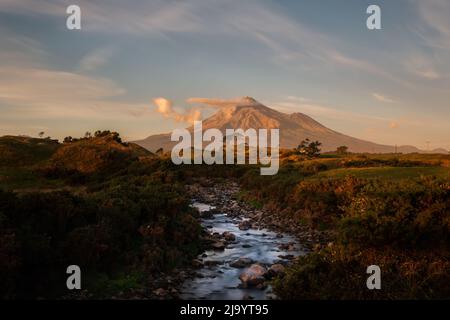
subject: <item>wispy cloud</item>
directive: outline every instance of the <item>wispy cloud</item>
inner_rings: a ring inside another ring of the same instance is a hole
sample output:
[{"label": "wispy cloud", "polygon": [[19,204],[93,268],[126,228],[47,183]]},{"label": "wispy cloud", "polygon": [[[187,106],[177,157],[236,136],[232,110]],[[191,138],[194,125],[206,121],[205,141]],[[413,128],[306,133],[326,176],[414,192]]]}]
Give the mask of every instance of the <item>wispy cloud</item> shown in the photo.
[{"label": "wispy cloud", "polygon": [[[148,1],[138,0],[131,3],[117,0],[100,0],[96,1],[84,0],[79,0],[75,2],[81,9],[83,22],[82,26],[84,30],[107,33],[141,34],[171,32],[190,32],[202,30],[204,26],[198,21],[196,13],[196,5],[204,4],[208,5],[208,1],[193,0],[195,1],[172,1],[156,0]],[[60,17],[65,15],[65,9],[70,3],[63,0],[3,0],[0,3],[0,12],[34,15],[36,14]]]},{"label": "wispy cloud", "polygon": [[[187,102],[191,104],[197,103],[203,105],[205,105],[212,108],[218,108],[234,106],[239,104],[243,102],[243,98],[226,99],[210,98],[196,97],[192,97],[187,99]],[[246,105],[250,102],[246,101]]]},{"label": "wispy cloud", "polygon": [[[27,38],[11,34],[4,38],[5,47],[0,50],[0,56],[9,58],[5,60],[0,59],[0,109],[2,116],[17,119],[43,119],[47,120],[64,118],[69,119],[110,119],[120,117],[136,118],[150,112],[147,104],[115,101],[117,97],[123,97],[127,91],[111,80],[96,76],[87,76],[80,73],[52,68],[47,66],[48,54],[39,42]],[[91,59],[89,63],[85,60],[85,66],[98,64],[100,60]]]},{"label": "wispy cloud", "polygon": [[9,115],[19,118],[51,119],[62,118],[92,119],[93,117],[103,119],[118,117],[134,117],[143,116],[149,105],[114,101],[113,98],[123,95],[126,91],[110,80],[102,78],[93,78],[70,72],[37,68],[22,68],[13,67],[9,68],[0,68],[0,100],[3,116]]},{"label": "wispy cloud", "polygon": [[449,18],[450,12],[450,2],[446,0],[429,0],[427,1],[411,0],[411,2],[415,3],[421,22],[426,25],[417,31],[422,37],[423,41],[433,48],[439,49],[450,50],[450,22]]},{"label": "wispy cloud", "polygon": [[0,49],[0,65],[14,66],[31,67],[44,63],[48,58],[48,54],[39,42],[29,37],[18,34],[8,32],[0,27],[1,48]]},{"label": "wispy cloud", "polygon": [[385,95],[384,95],[377,93],[372,93],[372,97],[374,98],[378,101],[385,103],[396,103],[396,101],[390,98]]},{"label": "wispy cloud", "polygon": [[153,102],[157,107],[156,111],[161,114],[165,117],[173,120],[177,122],[184,122],[191,123],[198,120],[201,120],[202,116],[201,111],[197,108],[190,108],[183,113],[176,110],[173,105],[172,101],[162,97],[154,98]]},{"label": "wispy cloud", "polygon": [[389,123],[392,119],[376,116],[368,115],[366,114],[343,110],[343,108],[328,106],[324,104],[300,97],[296,99],[296,97],[291,96],[284,100],[272,103],[270,105],[281,111],[290,113],[295,112],[303,112],[311,116],[322,117],[331,119],[344,120],[354,122],[367,121],[371,122],[376,121],[378,122]]},{"label": "wispy cloud", "polygon": [[411,45],[403,60],[403,65],[408,74],[412,76],[423,84],[426,82],[433,84],[432,90],[438,90],[447,91],[450,84],[450,66],[449,62],[450,48],[450,2],[446,0],[431,0],[427,1],[409,0],[416,12],[417,16],[410,28],[413,34],[417,36],[417,41],[412,47]]},{"label": "wispy cloud", "polygon": [[[270,50],[273,61],[292,67],[294,63],[306,66],[311,62],[331,64],[346,69],[355,70],[379,77],[395,78],[388,71],[379,66],[375,66],[363,57],[352,57],[338,49],[344,45],[334,37],[315,30],[297,20],[292,19],[281,7],[271,3],[253,0],[243,1],[234,0],[224,1],[196,0],[172,1],[155,0],[149,1],[134,1],[132,6],[126,2],[114,0],[98,1],[79,0],[78,4],[82,10],[84,31],[145,36],[153,35],[167,37],[177,33],[219,36],[229,36],[247,39],[256,42]],[[42,0],[38,2],[31,0],[6,0],[0,3],[0,11],[9,12],[61,16],[67,3],[63,1],[53,0]],[[106,52],[96,52],[86,58],[85,65],[88,69],[102,63]]]},{"label": "wispy cloud", "polygon": [[80,62],[80,69],[84,71],[91,71],[103,66],[107,64],[112,57],[115,51],[112,47],[104,47],[106,48],[101,48],[94,50],[83,57],[81,61]]},{"label": "wispy cloud", "polygon": [[434,65],[435,64],[432,59],[432,57],[427,57],[423,54],[414,54],[409,57],[404,63],[405,68],[411,73],[427,80],[436,80],[441,78],[441,76]]}]

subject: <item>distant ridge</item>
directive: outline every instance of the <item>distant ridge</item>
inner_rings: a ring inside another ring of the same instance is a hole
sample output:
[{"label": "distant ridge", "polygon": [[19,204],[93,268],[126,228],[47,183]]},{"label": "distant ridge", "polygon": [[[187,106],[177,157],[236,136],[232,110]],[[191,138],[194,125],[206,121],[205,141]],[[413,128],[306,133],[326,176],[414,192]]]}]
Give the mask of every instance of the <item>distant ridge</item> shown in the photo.
[{"label": "distant ridge", "polygon": [[[241,128],[245,130],[250,128],[259,129],[267,129],[280,128],[280,146],[283,148],[293,148],[298,146],[301,141],[307,138],[311,140],[319,140],[322,144],[322,150],[323,152],[336,150],[338,146],[347,146],[350,152],[361,153],[394,153],[397,148],[397,153],[412,153],[416,152],[425,153],[426,151],[421,150],[413,146],[396,146],[383,145],[359,139],[337,132],[326,127],[305,114],[301,113],[286,114],[267,107],[251,97],[245,97],[238,99],[234,103],[221,108],[213,115],[203,121],[203,131],[212,128],[216,128],[220,130],[224,133],[225,129],[234,129]],[[170,141],[170,133],[153,135],[135,142],[135,143],[153,152],[161,148],[168,150],[172,148],[176,143]],[[437,149],[429,152],[442,153],[449,153],[444,149]],[[187,129],[193,131],[192,126]]]}]

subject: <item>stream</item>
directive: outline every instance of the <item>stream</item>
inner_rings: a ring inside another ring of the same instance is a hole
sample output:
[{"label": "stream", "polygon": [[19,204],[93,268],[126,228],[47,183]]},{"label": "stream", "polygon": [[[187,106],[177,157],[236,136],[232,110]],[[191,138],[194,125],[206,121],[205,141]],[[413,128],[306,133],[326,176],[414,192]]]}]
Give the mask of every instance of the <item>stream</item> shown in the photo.
[{"label": "stream", "polygon": [[[202,218],[202,226],[212,234],[216,233],[222,234],[226,232],[232,233],[235,237],[234,241],[227,241],[225,248],[214,250],[207,250],[197,258],[202,262],[202,267],[198,269],[194,277],[185,281],[181,288],[180,297],[186,299],[229,300],[254,299],[261,300],[275,298],[269,285],[243,287],[239,276],[250,267],[238,268],[229,265],[240,258],[250,258],[253,262],[263,266],[268,269],[272,264],[285,265],[297,256],[307,254],[302,249],[295,238],[289,235],[277,233],[264,229],[256,229],[251,227],[246,230],[240,230],[239,225],[248,218],[231,216],[216,210],[213,215],[208,218]],[[215,208],[205,203],[195,202],[191,205],[203,213]]]}]

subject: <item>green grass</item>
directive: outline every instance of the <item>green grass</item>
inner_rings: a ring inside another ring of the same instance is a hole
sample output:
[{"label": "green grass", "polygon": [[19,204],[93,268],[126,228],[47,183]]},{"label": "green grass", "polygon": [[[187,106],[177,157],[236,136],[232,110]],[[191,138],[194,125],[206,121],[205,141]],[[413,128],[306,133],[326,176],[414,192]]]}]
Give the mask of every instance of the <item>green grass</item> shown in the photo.
[{"label": "green grass", "polygon": [[247,197],[248,193],[247,191],[241,190],[237,195],[237,199],[248,204],[254,208],[257,209],[262,209],[263,207],[263,203],[261,203],[261,202],[251,198],[250,199]]},{"label": "green grass", "polygon": [[114,295],[120,292],[124,293],[134,289],[140,289],[144,288],[143,283],[145,278],[143,274],[137,271],[133,271],[127,274],[119,274],[111,277],[104,273],[89,273],[85,275],[84,280],[85,288],[96,298],[109,298]]},{"label": "green grass", "polygon": [[377,159],[386,160],[398,158],[400,160],[423,161],[431,161],[450,160],[450,154],[435,154],[415,153],[411,153],[407,154],[362,154],[365,156],[370,159]]},{"label": "green grass", "polygon": [[24,167],[19,167],[15,168],[9,167],[0,167],[0,188],[4,190],[8,190],[10,191],[14,190],[18,191],[26,189],[40,191],[44,189],[55,189],[63,187],[64,185],[63,181],[60,180],[46,179],[42,177],[38,174],[32,171],[32,169]]},{"label": "green grass", "polygon": [[377,178],[386,179],[407,179],[418,178],[421,176],[435,176],[441,178],[450,178],[450,168],[440,167],[369,167],[367,168],[340,168],[321,172],[309,178],[310,179],[325,178],[334,178],[338,179],[350,175],[360,178],[373,179]]}]

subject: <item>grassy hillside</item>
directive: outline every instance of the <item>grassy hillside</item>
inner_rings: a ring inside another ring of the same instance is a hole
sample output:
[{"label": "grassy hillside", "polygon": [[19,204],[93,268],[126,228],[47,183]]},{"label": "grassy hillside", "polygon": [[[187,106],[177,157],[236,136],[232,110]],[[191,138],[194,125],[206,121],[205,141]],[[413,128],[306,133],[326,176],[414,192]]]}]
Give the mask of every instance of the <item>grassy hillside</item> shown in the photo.
[{"label": "grassy hillside", "polygon": [[90,174],[107,171],[111,172],[125,168],[133,161],[140,157],[149,156],[152,154],[145,149],[133,143],[123,143],[117,135],[113,133],[106,132],[92,138],[85,138],[63,144],[52,156],[49,160],[47,169],[51,174],[53,171],[62,172],[84,174]]},{"label": "grassy hillside", "polygon": [[42,174],[35,169],[28,167],[0,167],[0,189],[11,191],[38,191],[42,192],[60,189],[67,187],[66,183],[60,179],[47,179],[43,178]]},{"label": "grassy hillside", "polygon": [[[167,272],[175,267],[189,263],[200,251],[200,226],[182,186],[167,169],[166,162],[154,157],[147,151],[133,144],[122,143],[118,135],[110,132],[100,132],[96,137],[71,140],[63,144],[40,139],[13,137],[2,138],[3,144],[10,152],[0,155],[2,162],[0,169],[0,270],[0,298],[48,298],[63,297],[67,292],[65,285],[65,268],[76,261],[83,271],[83,284],[84,290],[79,298],[87,297],[106,298],[119,294],[123,297],[141,294],[143,288],[150,288],[157,284],[159,272]],[[27,161],[13,161],[13,156]]]},{"label": "grassy hillside", "polygon": [[[302,258],[289,268],[285,277],[274,281],[274,291],[283,299],[417,299],[450,298],[450,198],[450,171],[448,165],[449,155],[348,155],[344,156],[330,156],[308,160],[289,156],[289,162],[285,159],[278,175],[271,177],[261,177],[257,170],[250,170],[240,179],[245,191],[242,198],[249,202],[260,203],[271,211],[279,220],[322,231],[327,235],[328,243],[318,245],[313,253]],[[365,286],[366,267],[373,264],[381,266],[383,290],[368,291]]]},{"label": "grassy hillside", "polygon": [[55,179],[53,180],[43,179],[42,175],[38,171],[55,153],[61,146],[56,140],[26,137],[22,136],[4,136],[0,138],[0,188],[7,190],[49,190],[63,187],[64,183]]},{"label": "grassy hillside", "polygon": [[393,180],[418,178],[422,176],[434,176],[442,178],[450,179],[450,168],[440,167],[393,167],[386,166],[382,167],[354,168],[342,168],[323,171],[311,177],[317,179],[328,178],[339,179],[351,175],[359,178],[372,179],[386,179]]},{"label": "grassy hillside", "polygon": [[0,137],[0,187],[5,190],[30,191],[46,191],[67,189],[67,179],[76,181],[80,181],[91,175],[113,174],[128,167],[134,161],[140,158],[150,157],[152,153],[133,143],[123,143],[118,135],[109,131],[105,131],[92,138],[73,139],[73,141],[61,144],[55,140],[34,138],[18,136],[8,136]]},{"label": "grassy hillside", "polygon": [[4,136],[0,138],[0,166],[17,166],[34,165],[50,158],[60,146],[60,145],[57,141],[49,139],[42,139],[18,136]]}]

